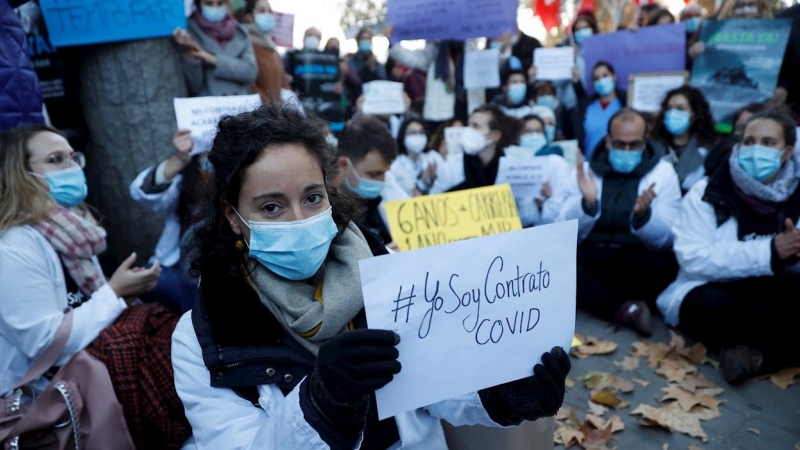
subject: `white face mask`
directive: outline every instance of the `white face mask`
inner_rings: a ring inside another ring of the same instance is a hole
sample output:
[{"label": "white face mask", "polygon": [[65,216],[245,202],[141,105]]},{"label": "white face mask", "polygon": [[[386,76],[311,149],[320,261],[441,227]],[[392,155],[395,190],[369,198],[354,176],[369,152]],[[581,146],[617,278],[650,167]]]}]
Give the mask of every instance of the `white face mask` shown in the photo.
[{"label": "white face mask", "polygon": [[476,155],[482,151],[491,143],[482,132],[472,127],[468,127],[463,132],[461,139],[462,148],[467,155]]},{"label": "white face mask", "polygon": [[424,150],[427,143],[427,137],[424,135],[414,134],[416,135],[407,135],[404,139],[404,143],[406,150],[411,153],[418,154]]},{"label": "white face mask", "polygon": [[315,36],[309,36],[304,39],[304,48],[307,50],[318,50],[320,43],[321,42],[319,38]]}]

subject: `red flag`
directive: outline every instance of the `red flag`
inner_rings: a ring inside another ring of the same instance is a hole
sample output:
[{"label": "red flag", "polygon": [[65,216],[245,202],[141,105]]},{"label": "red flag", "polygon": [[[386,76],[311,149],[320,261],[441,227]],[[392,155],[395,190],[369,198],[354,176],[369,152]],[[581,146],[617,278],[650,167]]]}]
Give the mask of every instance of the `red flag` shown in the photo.
[{"label": "red flag", "polygon": [[536,0],[535,7],[535,14],[539,16],[546,30],[549,30],[560,25],[560,20],[561,0]]}]

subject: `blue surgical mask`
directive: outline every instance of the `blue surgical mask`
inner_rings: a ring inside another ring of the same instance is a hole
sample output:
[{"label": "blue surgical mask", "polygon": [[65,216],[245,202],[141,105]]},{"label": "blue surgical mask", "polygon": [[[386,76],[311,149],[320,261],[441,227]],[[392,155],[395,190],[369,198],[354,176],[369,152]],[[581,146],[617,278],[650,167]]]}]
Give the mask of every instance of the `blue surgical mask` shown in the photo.
[{"label": "blue surgical mask", "polygon": [[215,23],[219,23],[223,21],[227,16],[228,12],[226,7],[220,7],[202,6],[201,11],[202,16],[210,22]]},{"label": "blue surgical mask", "polygon": [[781,168],[781,163],[782,151],[774,148],[760,145],[741,146],[737,159],[740,166],[748,176],[762,182],[773,176]]},{"label": "blue surgical mask", "polygon": [[593,30],[590,28],[583,28],[574,32],[574,38],[577,45],[582,45],[585,39],[593,35]]},{"label": "blue surgical mask", "polygon": [[508,98],[512,105],[517,105],[523,102],[526,96],[527,92],[527,85],[523,83],[515,83],[508,86]]},{"label": "blue surgical mask", "polygon": [[597,93],[601,96],[605,96],[610,94],[614,92],[615,84],[614,79],[609,76],[598,79],[594,83],[594,88]]},{"label": "blue surgical mask", "polygon": [[687,34],[692,34],[696,33],[702,23],[702,19],[699,17],[693,17],[684,21],[685,26]]},{"label": "blue surgical mask", "polygon": [[372,49],[372,44],[371,40],[363,39],[365,40],[359,40],[358,43],[359,51],[365,53],[370,52]]},{"label": "blue surgical mask", "polygon": [[489,48],[492,49],[500,49],[502,46],[501,42],[496,41],[492,41],[491,43],[490,41]]},{"label": "blue surgical mask", "polygon": [[637,150],[629,151],[611,148],[609,151],[609,160],[612,167],[616,172],[626,174],[630,173],[641,164],[644,150]]},{"label": "blue surgical mask", "polygon": [[548,142],[549,143],[554,141],[555,137],[556,127],[553,125],[545,125],[544,129],[546,138]]},{"label": "blue surgical mask", "polygon": [[691,113],[676,109],[670,109],[665,114],[663,122],[668,131],[675,136],[682,134],[690,127]]},{"label": "blue surgical mask", "polygon": [[332,217],[332,209],[330,206],[326,211],[304,220],[289,222],[261,222],[245,221],[239,213],[234,209],[240,220],[250,228],[249,255],[275,274],[290,280],[305,280],[315,275],[326,259],[332,241],[338,233],[338,229]]},{"label": "blue surgical mask", "polygon": [[557,106],[557,101],[555,96],[549,95],[544,96],[539,96],[536,100],[537,105],[546,107],[552,109],[550,110],[555,110]]},{"label": "blue surgical mask", "polygon": [[348,163],[352,172],[359,180],[358,185],[354,187],[347,180],[346,182],[349,188],[359,197],[370,200],[378,198],[381,194],[384,188],[385,182],[381,181],[364,178],[359,175],[348,158]]},{"label": "blue surgical mask", "polygon": [[545,147],[547,143],[547,138],[543,133],[537,132],[523,134],[520,138],[520,147],[531,150],[535,153]]},{"label": "blue surgical mask", "polygon": [[48,185],[50,195],[59,205],[66,208],[70,208],[81,204],[85,199],[88,193],[88,188],[84,172],[80,166],[75,166],[70,168],[47,173],[43,176],[35,173],[30,173],[39,178],[45,179]]},{"label": "blue surgical mask", "polygon": [[275,26],[275,17],[270,13],[263,13],[254,15],[254,21],[256,26],[259,30],[265,34],[270,34],[273,30]]}]

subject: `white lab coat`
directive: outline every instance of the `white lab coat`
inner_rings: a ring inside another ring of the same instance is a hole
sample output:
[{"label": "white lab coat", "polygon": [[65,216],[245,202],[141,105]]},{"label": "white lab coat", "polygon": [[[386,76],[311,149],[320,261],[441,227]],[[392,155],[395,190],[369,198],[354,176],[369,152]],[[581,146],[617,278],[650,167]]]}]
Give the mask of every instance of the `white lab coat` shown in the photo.
[{"label": "white lab coat", "polygon": [[[14,227],[0,235],[0,321],[0,397],[7,395],[16,382],[22,378],[33,362],[52,342],[64,316],[64,311],[68,304],[65,276],[58,254],[43,235],[31,226]],[[65,364],[73,354],[85,348],[126,309],[126,303],[115,294],[108,284],[104,285],[92,294],[90,299],[74,310],[72,329],[64,350],[56,362],[56,366]],[[44,377],[30,383],[37,392],[41,392],[49,383]],[[98,271],[102,274],[97,258],[92,259]]]},{"label": "white lab coat", "polygon": [[[179,204],[182,175],[176,175],[166,190],[162,192],[148,194],[141,189],[153,167],[149,167],[140,173],[129,186],[129,191],[133,200],[144,207],[163,216],[165,220],[164,228],[156,246],[155,253],[150,262],[158,260],[163,267],[172,267],[179,263],[180,257],[180,247],[181,229],[180,220],[176,211]],[[156,184],[161,184],[167,182],[162,178],[165,164],[163,161],[159,166],[155,166],[156,174]]]},{"label": "white lab coat", "polygon": [[[638,190],[639,195],[655,183],[654,189],[656,196],[651,205],[651,216],[647,223],[636,231],[631,224],[630,232],[640,239],[646,247],[653,249],[670,249],[672,245],[672,237],[671,228],[677,216],[681,192],[678,178],[671,164],[660,159],[652,170],[640,179]],[[579,190],[566,200],[563,208],[558,217],[558,221],[579,219],[579,241],[584,240],[591,232],[602,213],[602,197],[603,179],[596,174],[596,180],[598,189],[597,202],[597,214],[593,217],[585,214],[582,205],[583,197]],[[590,169],[589,162],[584,162],[584,170],[587,175]],[[631,213],[631,222],[634,217]]]},{"label": "white lab coat", "polygon": [[526,227],[549,224],[557,222],[566,202],[571,198],[580,194],[576,181],[576,170],[560,155],[543,155],[532,157],[545,162],[546,181],[550,183],[552,193],[551,197],[545,200],[540,211],[534,200],[540,196],[525,198],[515,198],[519,215],[523,226]]},{"label": "white lab coat", "polygon": [[433,163],[439,165],[445,162],[443,157],[436,151],[421,152],[416,161],[412,160],[408,155],[399,155],[392,164],[390,171],[400,186],[409,196],[413,196],[414,189],[421,174]]},{"label": "white lab coat", "polygon": [[[211,387],[209,370],[204,365],[201,348],[197,340],[189,311],[181,318],[173,335],[172,357],[177,392],[184,405],[187,417],[193,429],[193,439],[183,448],[188,449],[264,450],[321,449],[329,448],[314,429],[305,420],[299,401],[299,385],[285,397],[276,385],[263,385],[258,387],[260,408],[255,407],[229,389]],[[472,425],[499,426],[490,419],[481,402],[477,393],[472,393],[403,414],[395,417],[401,441],[393,446],[391,450],[448,450],[440,420],[444,419],[455,426]]]},{"label": "white lab coat", "polygon": [[[710,282],[728,281],[746,278],[773,275],[771,267],[771,235],[743,242],[738,239],[738,222],[733,216],[717,228],[716,213],[712,205],[702,200],[708,183],[707,178],[696,183],[683,199],[676,223],[672,229],[675,241],[674,250],[680,266],[677,278],[657,299],[657,304],[667,323],[673,326],[679,325],[679,312],[683,299],[692,289]],[[789,268],[791,272],[800,273],[800,264]],[[792,218],[796,223],[800,218]]]}]

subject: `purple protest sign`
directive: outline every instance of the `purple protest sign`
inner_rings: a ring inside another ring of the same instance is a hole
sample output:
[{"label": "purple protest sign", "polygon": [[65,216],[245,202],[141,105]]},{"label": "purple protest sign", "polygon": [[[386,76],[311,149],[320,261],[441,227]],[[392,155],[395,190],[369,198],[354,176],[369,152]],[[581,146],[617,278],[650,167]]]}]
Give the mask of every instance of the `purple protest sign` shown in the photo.
[{"label": "purple protest sign", "polygon": [[393,26],[392,42],[417,39],[440,40],[462,40],[478,37],[498,37],[507,32],[515,32],[517,28],[517,14],[518,0],[388,0],[387,22]]},{"label": "purple protest sign", "polygon": [[682,71],[686,69],[686,39],[685,26],[681,24],[673,24],[646,27],[635,31],[623,31],[597,35],[587,38],[583,44],[586,72],[586,78],[590,94],[594,92],[591,74],[592,69],[597,62],[604,61],[609,63],[615,68],[618,89],[627,90],[628,84],[628,76],[631,74]]}]

